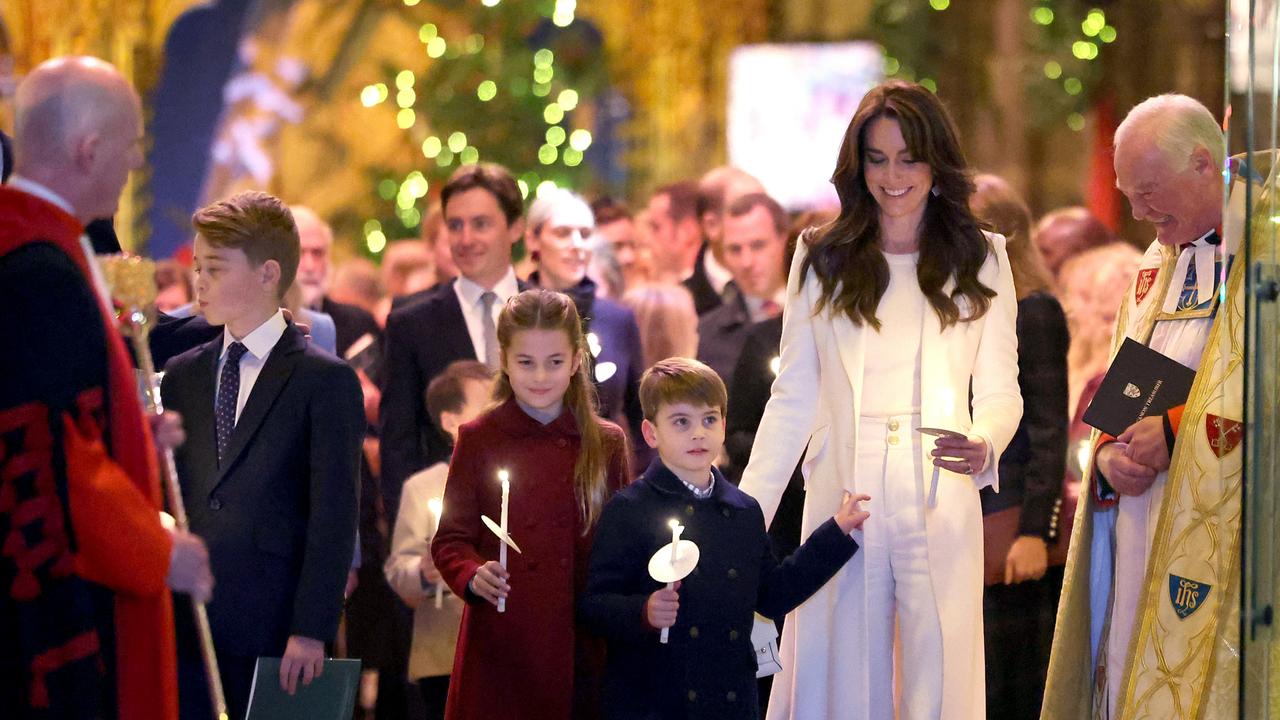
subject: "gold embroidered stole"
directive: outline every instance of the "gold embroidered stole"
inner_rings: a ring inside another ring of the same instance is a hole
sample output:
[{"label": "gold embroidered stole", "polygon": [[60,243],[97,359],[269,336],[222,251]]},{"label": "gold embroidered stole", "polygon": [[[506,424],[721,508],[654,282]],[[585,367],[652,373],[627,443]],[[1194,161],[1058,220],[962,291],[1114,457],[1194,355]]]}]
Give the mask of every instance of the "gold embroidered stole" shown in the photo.
[{"label": "gold embroidered stole", "polygon": [[[1243,257],[1234,259],[1224,288],[1218,287],[1219,305],[1181,421],[1159,511],[1125,668],[1109,669],[1125,673],[1116,707],[1118,719],[1224,720],[1237,718],[1239,588],[1240,571],[1244,342],[1244,283],[1247,267]],[[1227,212],[1223,243],[1227,249],[1240,249],[1243,213]],[[1141,337],[1149,340],[1164,293],[1136,318]],[[1177,257],[1169,250],[1163,255],[1162,275]],[[1240,210],[1238,201],[1230,210]]]}]

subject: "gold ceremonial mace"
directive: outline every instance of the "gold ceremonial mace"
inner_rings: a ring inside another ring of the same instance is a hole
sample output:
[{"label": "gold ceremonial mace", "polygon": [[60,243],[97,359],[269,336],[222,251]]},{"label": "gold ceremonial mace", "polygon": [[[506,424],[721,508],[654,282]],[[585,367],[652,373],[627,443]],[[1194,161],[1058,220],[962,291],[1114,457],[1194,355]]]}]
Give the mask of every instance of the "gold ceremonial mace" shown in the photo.
[{"label": "gold ceremonial mace", "polygon": [[[145,411],[160,416],[164,411],[148,339],[154,320],[154,304],[157,293],[154,261],[137,256],[120,254],[99,257],[98,261],[115,300],[124,306],[116,311],[122,321],[120,330],[130,337],[143,380],[142,394]],[[207,612],[205,604],[191,600],[215,718],[228,720],[225,698],[218,668]],[[185,532],[189,528],[172,448],[164,447],[162,471],[171,509],[177,528]]]}]

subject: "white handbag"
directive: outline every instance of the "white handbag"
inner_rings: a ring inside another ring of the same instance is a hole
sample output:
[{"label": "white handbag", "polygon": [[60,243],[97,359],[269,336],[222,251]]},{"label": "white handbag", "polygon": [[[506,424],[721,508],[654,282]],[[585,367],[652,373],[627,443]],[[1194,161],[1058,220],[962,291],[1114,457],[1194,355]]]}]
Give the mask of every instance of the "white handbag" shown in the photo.
[{"label": "white handbag", "polygon": [[767,677],[781,671],[782,667],[780,662],[778,648],[778,632],[773,621],[757,613],[755,615],[751,638],[755,651],[757,666],[757,678]]}]

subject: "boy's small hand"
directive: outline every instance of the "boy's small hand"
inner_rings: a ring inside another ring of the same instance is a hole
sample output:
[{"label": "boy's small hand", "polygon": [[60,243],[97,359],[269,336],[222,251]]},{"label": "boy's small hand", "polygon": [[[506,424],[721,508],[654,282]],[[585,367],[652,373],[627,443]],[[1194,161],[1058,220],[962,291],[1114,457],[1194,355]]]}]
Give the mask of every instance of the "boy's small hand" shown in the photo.
[{"label": "boy's small hand", "polygon": [[869,516],[869,512],[861,510],[859,503],[872,499],[868,495],[864,494],[853,495],[846,491],[844,494],[842,503],[834,518],[841,530],[847,534],[853,530],[861,528],[862,524]]},{"label": "boy's small hand", "polygon": [[432,561],[429,553],[424,553],[420,559],[420,574],[422,579],[426,584],[433,585],[440,583],[443,578]]},{"label": "boy's small hand", "polygon": [[681,584],[677,582],[673,589],[662,588],[656,591],[649,596],[645,604],[645,619],[651,627],[659,630],[673,626],[677,617],[679,605],[678,589]]},{"label": "boy's small hand", "polygon": [[470,583],[472,592],[496,606],[500,597],[504,598],[508,596],[510,588],[507,582],[511,574],[498,562],[490,560],[479,568]]}]

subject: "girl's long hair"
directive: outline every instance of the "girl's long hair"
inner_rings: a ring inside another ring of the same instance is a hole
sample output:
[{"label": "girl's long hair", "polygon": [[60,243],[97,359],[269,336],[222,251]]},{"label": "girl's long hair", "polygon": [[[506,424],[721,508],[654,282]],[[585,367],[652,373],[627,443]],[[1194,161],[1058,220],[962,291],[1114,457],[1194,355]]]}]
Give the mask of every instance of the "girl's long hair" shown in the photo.
[{"label": "girl's long hair", "polygon": [[[920,289],[944,327],[983,316],[996,292],[981,283],[977,276],[991,248],[969,208],[969,198],[975,189],[968,173],[955,126],[942,103],[931,91],[917,84],[891,80],[872,89],[864,96],[846,132],[832,179],[842,207],[836,220],[807,238],[808,251],[802,270],[806,275],[811,268],[822,289],[814,312],[828,309],[834,314],[844,314],[857,325],[866,323],[879,330],[880,324],[875,311],[889,284],[889,266],[880,251],[879,207],[866,186],[863,165],[867,127],[882,116],[897,121],[911,156],[930,165],[936,194],[929,194],[921,225],[917,277]],[[944,284],[954,276],[955,288],[949,295],[943,291]],[[957,298],[965,300],[966,311],[963,316]]]},{"label": "girl's long hair", "polygon": [[606,498],[606,470],[612,448],[597,416],[597,394],[590,377],[590,355],[576,307],[568,295],[545,289],[532,289],[523,292],[509,300],[500,314],[496,330],[503,357],[495,388],[495,401],[504,402],[514,394],[506,369],[506,357],[516,333],[527,330],[558,330],[566,333],[578,366],[571,379],[563,401],[574,416],[580,434],[581,444],[574,470],[575,491],[584,525],[584,535],[593,526],[600,513]]}]

